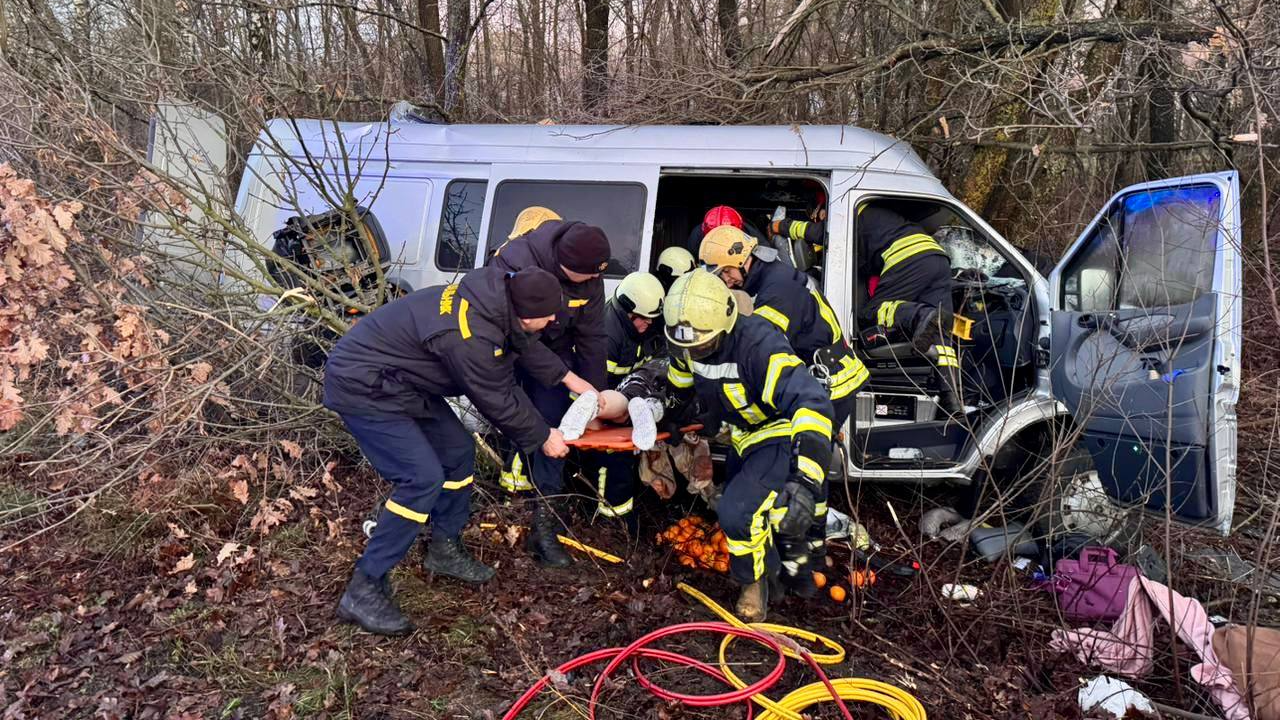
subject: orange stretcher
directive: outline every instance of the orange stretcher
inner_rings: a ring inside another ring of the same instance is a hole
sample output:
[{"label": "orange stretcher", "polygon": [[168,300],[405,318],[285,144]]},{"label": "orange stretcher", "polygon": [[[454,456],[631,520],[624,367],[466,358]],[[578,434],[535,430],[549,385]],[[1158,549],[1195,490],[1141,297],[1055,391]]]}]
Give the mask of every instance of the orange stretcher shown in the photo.
[{"label": "orange stretcher", "polygon": [[[568,446],[583,450],[606,451],[632,451],[636,449],[632,441],[632,428],[628,426],[608,426],[593,430],[587,430],[583,436],[575,440],[565,442]],[[661,431],[655,436],[658,442],[666,440],[670,437],[670,433]],[[702,428],[696,424],[681,428],[681,432],[692,432]]]}]

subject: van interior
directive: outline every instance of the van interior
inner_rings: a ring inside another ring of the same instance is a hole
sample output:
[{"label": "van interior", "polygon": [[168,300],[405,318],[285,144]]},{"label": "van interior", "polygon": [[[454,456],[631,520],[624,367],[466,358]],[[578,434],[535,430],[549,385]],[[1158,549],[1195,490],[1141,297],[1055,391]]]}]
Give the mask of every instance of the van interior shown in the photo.
[{"label": "van interior", "polygon": [[[858,309],[870,299],[866,273],[856,272],[853,278],[854,316],[842,318],[872,376],[859,393],[850,447],[861,467],[945,467],[959,460],[981,415],[995,410],[1034,385],[1037,326],[1030,280],[982,233],[951,207],[943,203],[882,197],[867,202],[882,203],[920,225],[948,251],[953,269],[953,306],[956,313],[974,321],[968,339],[955,338],[960,354],[964,401],[973,411],[962,421],[952,418],[940,419],[937,404],[938,382],[931,361],[913,351],[907,338],[889,335],[889,342],[868,342],[869,329],[854,326]],[[697,255],[695,232],[708,208],[727,204],[742,213],[747,231],[760,237],[779,208],[790,219],[803,219],[828,196],[823,176],[771,177],[743,173],[721,174],[664,174],[659,183],[651,256],[653,263],[664,248],[680,245]],[[820,288],[843,279],[823,278],[821,253],[809,257],[806,269]]]},{"label": "van interior", "polygon": [[[890,343],[869,344],[867,328],[860,328],[858,352],[871,371],[871,379],[860,394],[852,448],[864,467],[907,464],[918,466],[947,466],[958,460],[981,417],[1029,390],[1035,383],[1038,328],[1030,280],[992,241],[951,207],[943,203],[879,197],[866,202],[882,203],[925,228],[947,251],[952,267],[954,312],[973,322],[967,338],[953,337],[960,358],[963,401],[971,410],[963,421],[952,418],[938,419],[935,399],[939,383],[930,361],[912,351],[905,337],[889,337]],[[870,299],[866,274],[858,271],[853,278],[855,313]]]}]

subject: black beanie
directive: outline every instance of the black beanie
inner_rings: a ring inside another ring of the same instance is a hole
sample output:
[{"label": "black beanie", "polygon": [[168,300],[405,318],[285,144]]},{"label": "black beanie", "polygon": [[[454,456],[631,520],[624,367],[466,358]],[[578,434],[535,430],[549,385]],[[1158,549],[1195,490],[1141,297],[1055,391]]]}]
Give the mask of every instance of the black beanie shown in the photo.
[{"label": "black beanie", "polygon": [[537,267],[526,269],[507,275],[507,286],[512,305],[516,312],[517,317],[524,319],[540,318],[556,314],[562,307],[562,294],[559,280],[547,271]]},{"label": "black beanie", "polygon": [[604,232],[598,227],[577,223],[570,226],[561,237],[556,248],[557,259],[560,264],[574,272],[584,274],[602,274],[608,266],[611,252],[608,240]]}]

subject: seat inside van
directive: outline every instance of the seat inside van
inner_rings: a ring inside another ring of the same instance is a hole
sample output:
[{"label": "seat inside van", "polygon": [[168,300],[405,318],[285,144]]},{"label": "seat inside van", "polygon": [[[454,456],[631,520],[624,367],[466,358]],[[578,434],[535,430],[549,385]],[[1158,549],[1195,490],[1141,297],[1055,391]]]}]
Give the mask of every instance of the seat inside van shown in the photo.
[{"label": "seat inside van", "polygon": [[[953,307],[956,313],[974,322],[968,339],[952,338],[960,351],[964,403],[981,411],[997,408],[1003,402],[1033,386],[1035,380],[1036,316],[1030,281],[982,232],[947,205],[934,202],[886,198],[871,200],[867,204],[883,204],[920,225],[940,243],[951,259]],[[871,378],[860,394],[854,445],[865,463],[874,464],[878,461],[913,461],[947,463],[959,457],[968,438],[967,428],[953,421],[935,420],[936,405],[929,400],[939,391],[930,361],[912,352],[905,337],[889,337],[889,344],[868,342],[870,328],[857,328],[858,350],[871,371]],[[871,278],[854,273],[854,318],[870,298]]]}]

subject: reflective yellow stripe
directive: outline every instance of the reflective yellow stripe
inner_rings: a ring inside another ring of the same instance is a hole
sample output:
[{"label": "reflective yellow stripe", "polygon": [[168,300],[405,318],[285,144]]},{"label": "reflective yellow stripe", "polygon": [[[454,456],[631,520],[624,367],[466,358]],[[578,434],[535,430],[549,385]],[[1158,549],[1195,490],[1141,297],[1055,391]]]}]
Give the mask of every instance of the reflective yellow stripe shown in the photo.
[{"label": "reflective yellow stripe", "polygon": [[761,316],[785,332],[789,326],[789,319],[779,311],[767,305],[762,305],[754,307],[753,314]]},{"label": "reflective yellow stripe", "polygon": [[523,462],[520,455],[516,453],[511,462],[510,469],[504,469],[501,473],[499,478],[501,487],[511,492],[517,492],[533,490],[534,486],[523,470]]},{"label": "reflective yellow stripe", "polygon": [[959,361],[955,349],[949,346],[943,345],[935,345],[934,348],[938,355],[936,363],[938,367],[959,367]]},{"label": "reflective yellow stripe", "polygon": [[669,383],[675,387],[680,388],[688,388],[694,386],[694,381],[692,373],[678,368],[674,362],[668,365],[667,378]]},{"label": "reflective yellow stripe", "polygon": [[896,300],[884,302],[877,310],[877,324],[883,327],[893,327],[895,319],[896,309],[905,301]]},{"label": "reflective yellow stripe", "polygon": [[832,343],[839,342],[842,338],[842,331],[834,312],[824,297],[818,292],[811,290],[811,294],[817,304],[821,316],[828,325],[832,333]]},{"label": "reflective yellow stripe", "polygon": [[811,479],[820,484],[825,480],[825,471],[816,461],[804,456],[797,457],[797,467],[802,473]]},{"label": "reflective yellow stripe", "polygon": [[921,232],[895,240],[882,254],[883,264],[881,275],[886,273],[899,263],[916,255],[932,251],[943,252],[942,247],[930,236]]},{"label": "reflective yellow stripe", "polygon": [[453,481],[446,481],[443,485],[443,490],[459,490],[472,484],[474,479],[474,474],[461,480]]},{"label": "reflective yellow stripe", "polygon": [[502,348],[495,347],[493,354],[494,357],[501,357],[504,352]]},{"label": "reflective yellow stripe", "polygon": [[788,234],[792,240],[803,240],[809,224],[808,222],[800,221],[793,221],[790,225]]},{"label": "reflective yellow stripe", "polygon": [[572,308],[576,308],[584,306],[589,303],[589,298],[585,298],[583,299],[572,299],[568,301],[568,307]]},{"label": "reflective yellow stripe", "polygon": [[414,511],[392,500],[388,499],[385,504],[386,509],[391,512],[413,522],[424,524],[428,521],[429,514]]},{"label": "reflective yellow stripe", "polygon": [[607,372],[611,374],[625,375],[631,372],[635,369],[635,365],[629,366],[623,366],[611,360],[607,360]]},{"label": "reflective yellow stripe", "polygon": [[759,443],[778,438],[791,438],[793,434],[791,420],[777,420],[773,422],[751,431],[747,431],[731,425],[731,441],[736,453],[743,455],[747,449]]},{"label": "reflective yellow stripe", "polygon": [[745,385],[738,383],[725,383],[722,388],[734,409],[738,411],[749,424],[755,424],[761,422],[765,419],[765,413],[755,404],[750,402],[747,396]]},{"label": "reflective yellow stripe", "polygon": [[471,337],[468,315],[469,303],[467,299],[463,298],[460,302],[458,320],[460,333],[463,339],[467,339]]},{"label": "reflective yellow stripe", "polygon": [[817,502],[815,505],[815,516],[820,517],[828,513],[829,505],[827,502],[823,501],[824,502]]},{"label": "reflective yellow stripe", "polygon": [[808,431],[817,432],[829,440],[832,432],[832,421],[820,413],[808,408],[801,408],[795,412],[791,421],[793,436]]},{"label": "reflective yellow stripe", "polygon": [[753,567],[753,581],[762,578],[765,572],[765,566],[766,548],[771,537],[772,523],[766,521],[766,513],[769,513],[776,499],[777,493],[771,490],[753,515],[750,527],[750,537],[746,542],[729,538],[726,534],[726,543],[729,547],[730,553],[738,556],[751,555]]},{"label": "reflective yellow stripe", "polygon": [[861,360],[855,356],[844,356],[840,361],[843,367],[832,379],[831,388],[831,396],[834,401],[845,397],[859,388],[869,379],[869,370]]},{"label": "reflective yellow stripe", "polygon": [[784,369],[791,367],[798,366],[803,364],[799,358],[792,354],[786,353],[774,353],[770,358],[766,373],[766,378],[761,399],[770,406],[775,406],[774,397],[776,386]]},{"label": "reflective yellow stripe", "polygon": [[597,487],[598,495],[598,500],[597,509],[600,515],[607,517],[618,517],[623,516],[632,511],[634,498],[630,498],[624,502],[617,505],[610,505],[606,499],[607,472],[607,468],[601,467],[598,471]]},{"label": "reflective yellow stripe", "polygon": [[783,519],[785,518],[788,508],[784,507],[778,508],[774,507],[769,509],[769,518],[771,529],[776,530]]}]

